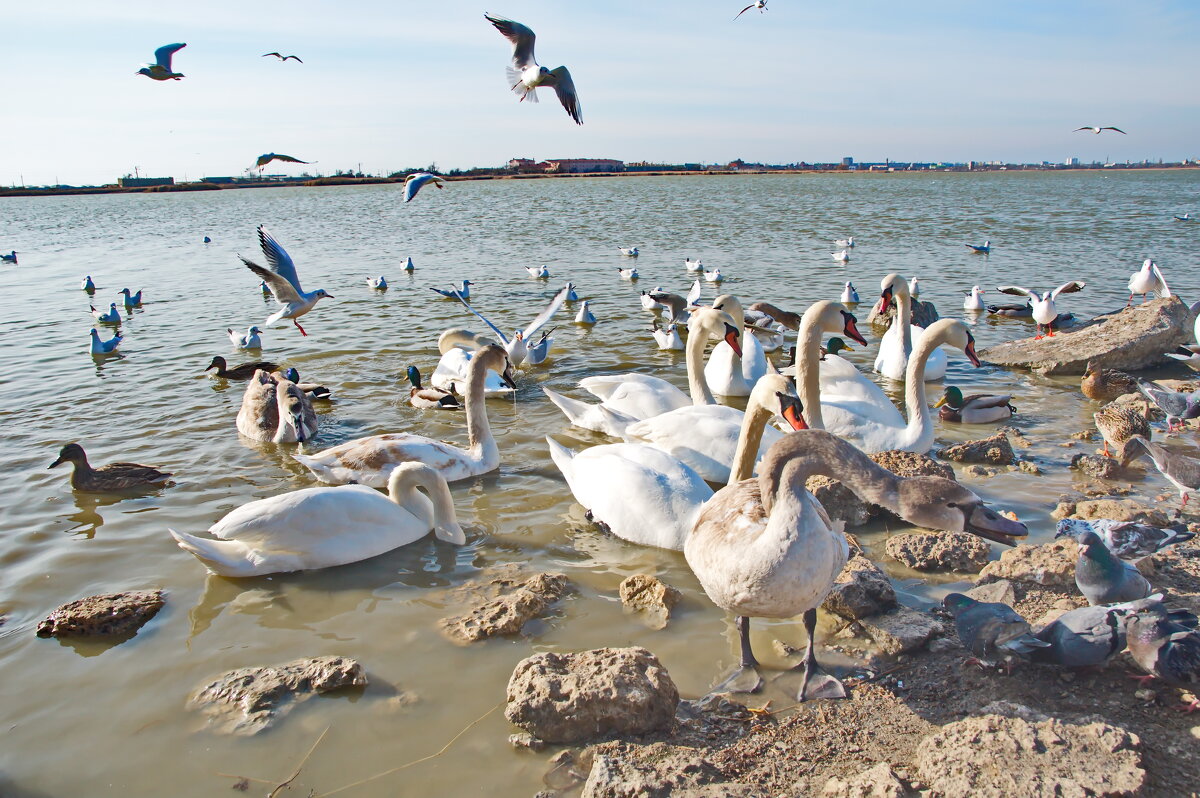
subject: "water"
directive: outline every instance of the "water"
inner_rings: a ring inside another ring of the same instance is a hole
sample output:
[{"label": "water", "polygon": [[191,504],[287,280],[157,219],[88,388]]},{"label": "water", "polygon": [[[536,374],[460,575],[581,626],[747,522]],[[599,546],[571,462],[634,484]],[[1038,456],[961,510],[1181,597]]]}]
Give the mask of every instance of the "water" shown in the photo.
[{"label": "water", "polygon": [[[233,782],[222,773],[282,782],[325,728],[330,730],[295,784],[324,793],[430,754],[501,701],[514,664],[534,651],[637,644],[658,653],[685,695],[698,695],[735,659],[731,621],[705,599],[679,554],[627,546],[590,528],[546,454],[545,434],[580,448],[601,438],[568,427],[538,386],[579,395],[573,384],[586,375],[641,368],[685,384],[682,355],[654,350],[637,294],[656,285],[686,294],[685,257],[699,257],[728,276],[722,291],[799,310],[854,280],[867,306],[885,272],[914,273],[944,316],[961,317],[962,290],[1011,282],[1045,290],[1069,279],[1087,279],[1085,292],[1064,298],[1062,309],[1087,315],[1124,305],[1127,276],[1150,255],[1187,301],[1200,297],[1200,274],[1191,268],[1198,226],[1170,218],[1192,208],[1200,173],[1177,171],[639,178],[461,182],[403,205],[399,186],[268,189],[195,193],[0,199],[0,247],[19,250],[20,266],[3,268],[2,322],[5,450],[0,642],[4,728],[0,744],[0,784],[15,795],[210,795]],[[372,560],[319,572],[234,581],[210,576],[165,533],[168,527],[200,533],[237,505],[314,483],[289,457],[293,447],[241,441],[233,425],[243,385],[215,380],[201,372],[215,353],[240,363],[223,331],[261,322],[273,310],[234,253],[260,258],[253,228],[264,222],[295,258],[305,286],[334,293],[306,318],[307,339],[288,325],[266,330],[263,354],[333,388],[337,401],[322,410],[317,449],[366,434],[405,429],[463,442],[462,415],[418,411],[406,404],[405,367],[415,362],[427,376],[437,362],[436,336],[445,326],[481,326],[459,306],[425,289],[471,278],[475,306],[507,329],[525,325],[568,278],[602,321],[590,331],[575,328],[562,310],[552,363],[522,375],[515,401],[488,401],[488,412],[503,453],[500,471],[452,488],[470,544],[461,550],[429,539]],[[971,366],[954,352],[947,379],[969,392],[1011,392],[1044,477],[1007,473],[968,485],[1029,523],[1035,541],[1050,537],[1053,500],[1075,484],[1061,440],[1090,424],[1091,405],[1078,392],[1078,382]],[[351,655],[365,664],[371,685],[346,697],[314,699],[255,739],[218,737],[184,706],[191,691],[220,672],[321,654]],[[526,637],[460,647],[438,634],[436,620],[461,608],[448,590],[503,562],[566,572],[581,589],[553,618],[528,625]],[[512,751],[505,739],[511,729],[497,709],[441,756],[344,792],[356,796],[411,794],[528,796],[538,789],[545,758]],[[36,639],[35,624],[58,604],[93,593],[154,587],[167,590],[167,606],[136,638],[117,646]],[[178,485],[148,497],[121,500],[71,493],[65,469],[45,470],[64,442],[81,441],[96,464],[126,459],[174,471]],[[86,273],[97,281],[96,305],[117,301],[120,287],[145,288],[145,305],[124,322],[123,358],[95,362],[88,353],[89,299],[77,286]],[[685,600],[668,630],[655,632],[621,610],[616,587],[625,575],[651,571],[683,590]],[[803,641],[799,623],[755,623],[755,642],[768,666],[780,666],[769,640]],[[981,348],[1031,331],[1023,322],[981,320],[973,326]],[[916,602],[946,591],[945,581],[894,570],[903,592]],[[619,281],[617,245],[638,245],[640,283]],[[859,244],[847,266],[833,264],[831,240],[851,233]],[[987,431],[938,427],[939,446]],[[546,262],[554,277],[536,282],[520,267]],[[385,294],[369,290],[364,278],[384,274],[392,287]],[[963,243],[994,242],[991,257],[972,256]],[[1135,487],[1153,494],[1165,484],[1155,475]],[[864,537],[882,559],[882,529]],[[418,266],[410,278],[398,266],[408,254]],[[874,347],[851,358],[869,364]]]}]

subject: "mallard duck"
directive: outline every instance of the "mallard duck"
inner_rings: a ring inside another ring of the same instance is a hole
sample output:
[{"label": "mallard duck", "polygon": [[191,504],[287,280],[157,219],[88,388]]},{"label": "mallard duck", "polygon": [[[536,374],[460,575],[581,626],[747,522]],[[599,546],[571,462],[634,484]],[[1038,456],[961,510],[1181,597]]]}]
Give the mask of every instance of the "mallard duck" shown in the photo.
[{"label": "mallard duck", "polygon": [[84,450],[77,442],[62,446],[57,459],[47,468],[53,468],[65,462],[70,462],[74,468],[71,480],[72,489],[91,492],[105,492],[147,488],[164,487],[173,475],[149,466],[131,463],[118,462],[95,468],[89,464]]},{"label": "mallard duck", "polygon": [[959,388],[952,386],[947,386],[942,397],[933,407],[940,408],[939,417],[944,421],[973,424],[986,423],[1007,419],[1016,413],[1016,408],[1010,404],[1011,395],[971,395],[964,398]]},{"label": "mallard duck", "polygon": [[[854,351],[841,337],[832,337],[825,346],[820,347],[821,356],[820,360],[824,361],[827,356],[836,355],[842,351]],[[792,347],[790,351],[790,362],[794,367],[796,356],[796,347]]]},{"label": "mallard duck", "polygon": [[1138,386],[1136,378],[1122,371],[1110,369],[1103,369],[1093,362],[1089,361],[1084,375],[1081,381],[1081,389],[1084,396],[1095,401],[1106,403],[1110,402],[1123,395],[1137,392]]},{"label": "mallard duck", "polygon": [[415,407],[425,409],[433,408],[446,409],[461,409],[461,405],[457,396],[453,391],[448,391],[433,387],[422,387],[421,376],[418,368],[414,365],[410,365],[407,369],[407,377],[411,385],[409,402]]},{"label": "mallard duck", "polygon": [[1150,424],[1142,414],[1126,405],[1109,403],[1093,414],[1096,425],[1104,440],[1103,456],[1112,456],[1108,448],[1110,443],[1120,451],[1131,437],[1137,435],[1148,439],[1151,434]]},{"label": "mallard duck", "polygon": [[279,366],[271,362],[261,361],[242,364],[228,369],[226,360],[220,356],[214,356],[210,364],[204,371],[216,369],[215,375],[221,378],[237,380],[246,380],[251,378],[258,369],[270,373],[278,370]]},{"label": "mallard duck", "polygon": [[293,383],[311,399],[326,401],[332,400],[332,393],[330,389],[318,383],[306,382],[302,382],[297,369],[293,367],[289,367],[282,372],[282,376],[289,381]]}]

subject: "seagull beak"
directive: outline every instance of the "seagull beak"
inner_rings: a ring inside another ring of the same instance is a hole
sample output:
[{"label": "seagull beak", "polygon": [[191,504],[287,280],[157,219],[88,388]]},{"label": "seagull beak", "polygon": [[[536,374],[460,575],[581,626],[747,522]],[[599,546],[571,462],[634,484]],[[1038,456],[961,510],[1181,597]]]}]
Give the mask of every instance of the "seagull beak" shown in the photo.
[{"label": "seagull beak", "polygon": [[726,322],[725,327],[726,331],[724,339],[730,346],[738,357],[742,357],[742,349],[739,336],[736,328]]}]

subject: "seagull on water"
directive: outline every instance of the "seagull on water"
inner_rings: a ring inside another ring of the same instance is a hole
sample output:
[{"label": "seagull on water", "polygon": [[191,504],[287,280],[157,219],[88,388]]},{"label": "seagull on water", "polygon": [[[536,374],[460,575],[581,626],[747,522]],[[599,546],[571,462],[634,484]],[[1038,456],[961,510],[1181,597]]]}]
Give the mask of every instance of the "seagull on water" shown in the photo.
[{"label": "seagull on water", "polygon": [[734,18],[735,20],[747,11],[753,9],[758,9],[762,14],[766,9],[767,0],[755,0],[755,1],[741,10]]},{"label": "seagull on water", "polygon": [[528,99],[532,104],[537,102],[536,88],[544,86],[553,88],[565,110],[577,124],[582,124],[581,112],[576,90],[571,75],[564,65],[551,70],[537,64],[534,56],[535,36],[533,31],[525,25],[508,19],[490,16],[485,11],[485,18],[513,44],[512,65],[505,69],[510,87],[523,100]]},{"label": "seagull on water", "polygon": [[212,239],[208,236],[206,234],[203,238],[203,244],[207,244],[211,243]]},{"label": "seagull on water", "polygon": [[123,302],[126,309],[131,309],[140,306],[142,303],[142,290],[140,290],[135,294],[131,294],[130,289],[126,288],[123,288],[120,293],[124,296]]},{"label": "seagull on water", "polygon": [[292,258],[261,224],[257,230],[261,247],[270,269],[265,268],[239,255],[243,263],[269,286],[274,297],[282,307],[265,321],[268,326],[283,319],[290,319],[303,336],[307,334],[297,319],[312,309],[321,298],[334,298],[323,289],[305,293],[300,284]]},{"label": "seagull on water", "polygon": [[965,244],[965,246],[972,250],[976,254],[990,254],[990,240],[985,240],[984,244],[982,245]]},{"label": "seagull on water", "polygon": [[136,74],[144,75],[156,81],[163,81],[172,79],[178,80],[185,76],[172,70],[172,54],[185,47],[187,43],[175,43],[159,47],[155,52],[155,64],[143,64]]},{"label": "seagull on water", "polygon": [[231,328],[227,328],[227,333],[235,348],[242,350],[255,349],[261,349],[262,344],[260,335],[262,331],[256,326],[252,326],[248,328],[246,335],[242,336]]},{"label": "seagull on water", "polygon": [[96,355],[105,355],[114,353],[123,339],[119,331],[114,334],[114,337],[106,341],[101,340],[96,329],[92,328],[90,332],[91,338],[91,354]]},{"label": "seagull on water", "polygon": [[1127,135],[1126,132],[1116,127],[1110,126],[1084,126],[1076,129],[1072,132],[1086,131],[1090,131],[1098,135],[1104,130],[1110,130]]},{"label": "seagull on water", "polygon": [[573,282],[568,282],[567,287],[568,290],[565,302],[572,303],[578,301],[579,297],[576,291],[576,287]]},{"label": "seagull on water", "polygon": [[839,300],[844,304],[858,304],[860,299],[857,291],[851,282],[846,282],[842,293]]},{"label": "seagull on water", "polygon": [[849,262],[850,258],[850,254],[848,248],[844,248],[838,252],[830,253],[833,260],[843,263]]},{"label": "seagull on water", "polygon": [[411,173],[406,179],[404,185],[404,202],[409,202],[416,197],[417,194],[424,185],[432,181],[435,186],[440,189],[443,188],[443,179],[433,174],[427,172]]},{"label": "seagull on water", "polygon": [[626,269],[618,268],[619,273],[621,278],[627,280],[634,280],[638,279],[638,273],[636,267]]},{"label": "seagull on water", "polygon": [[627,257],[639,257],[639,252],[638,247],[634,246],[635,247],[618,247],[620,254]]},{"label": "seagull on water", "polygon": [[383,275],[373,278],[366,278],[367,285],[373,289],[378,290],[388,290],[388,285]]},{"label": "seagull on water", "polygon": [[1185,213],[1182,215],[1174,215],[1174,219],[1178,221],[1190,221],[1191,219],[1190,213]]},{"label": "seagull on water", "polygon": [[82,282],[81,289],[90,295],[95,293],[96,287],[90,275],[88,275]]},{"label": "seagull on water", "polygon": [[702,260],[699,259],[693,260],[685,258],[685,267],[688,272],[696,272],[704,270]]},{"label": "seagull on water", "polygon": [[530,276],[539,279],[547,279],[551,276],[547,266],[542,265],[540,266],[523,267],[526,269]]},{"label": "seagull on water", "polygon": [[1053,325],[1058,318],[1058,312],[1056,308],[1055,301],[1060,294],[1079,292],[1085,287],[1085,283],[1080,281],[1071,281],[1061,285],[1055,289],[1041,294],[1037,292],[1018,286],[1001,286],[996,289],[1005,294],[1026,296],[1032,299],[1032,315],[1037,325],[1038,333],[1034,339],[1043,339],[1040,327],[1045,326],[1049,337],[1054,337]]},{"label": "seagull on water", "polygon": [[403,271],[411,273],[415,270],[415,265],[410,255],[406,260],[402,266]]},{"label": "seagull on water", "polygon": [[430,287],[431,290],[445,298],[452,299],[456,299],[460,297],[464,299],[469,299],[470,295],[470,286],[475,284],[472,281],[463,279],[461,289],[443,289]]},{"label": "seagull on water", "polygon": [[256,167],[260,170],[272,161],[278,161],[292,163],[307,164],[314,163],[304,161],[288,155],[271,152],[260,155],[256,160]]},{"label": "seagull on water", "polygon": [[277,52],[270,52],[262,55],[261,57],[266,57],[273,56],[277,57],[280,61],[285,62],[290,59],[295,59],[299,64],[304,62],[298,57],[294,55],[283,56],[281,53]]},{"label": "seagull on water", "polygon": [[844,239],[838,239],[833,242],[834,246],[845,249],[848,248],[854,248],[855,244],[853,236],[850,236]]},{"label": "seagull on water", "polygon": [[111,303],[109,311],[101,311],[92,306],[90,308],[91,313],[98,322],[112,324],[121,324],[121,317],[115,303]]},{"label": "seagull on water", "polygon": [[17,264],[17,253],[15,250],[7,254],[0,254],[0,261],[12,263]]},{"label": "seagull on water", "polygon": [[972,311],[984,311],[986,306],[982,298],[984,291],[976,284],[969,292],[965,292],[967,295],[964,300],[963,306],[965,310]]}]

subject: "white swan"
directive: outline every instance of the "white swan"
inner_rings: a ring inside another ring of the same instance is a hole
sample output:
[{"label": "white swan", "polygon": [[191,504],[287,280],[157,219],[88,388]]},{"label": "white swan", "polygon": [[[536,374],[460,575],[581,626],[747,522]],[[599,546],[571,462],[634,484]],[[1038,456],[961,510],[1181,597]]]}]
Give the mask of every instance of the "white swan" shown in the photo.
[{"label": "white swan", "polygon": [[508,356],[509,361],[514,368],[527,362],[535,366],[546,359],[553,341],[548,330],[536,343],[530,344],[531,339],[554,315],[566,300],[566,297],[570,289],[567,285],[558,291],[547,305],[532,322],[522,330],[517,330],[511,340],[498,327],[477,311],[461,296],[456,297],[469,311],[485,323],[499,338]]},{"label": "white swan", "polygon": [[[904,380],[911,352],[924,333],[924,329],[911,323],[912,312],[909,283],[898,274],[893,273],[884,277],[881,283],[882,296],[881,313],[887,310],[891,302],[895,302],[897,307],[893,322],[881,340],[880,347],[874,366],[875,370],[894,380]],[[924,380],[937,380],[945,375],[947,360],[945,353],[935,350],[926,366]]]},{"label": "white swan", "polygon": [[236,420],[236,427],[240,433],[253,440],[281,442],[304,442],[316,434],[318,421],[308,395],[295,384],[277,373],[271,374],[258,368],[248,383]]},{"label": "white swan", "polygon": [[1052,291],[1043,294],[1018,286],[999,286],[996,290],[1006,294],[1025,296],[1031,298],[1032,314],[1037,326],[1037,334],[1034,339],[1042,339],[1041,327],[1045,326],[1047,330],[1047,336],[1054,337],[1053,326],[1058,317],[1058,313],[1055,301],[1060,294],[1077,292],[1086,287],[1086,283],[1079,281],[1071,281],[1061,285]]},{"label": "white swan", "polygon": [[[231,512],[208,530],[215,540],[168,530],[180,547],[196,556],[211,573],[229,577],[245,577],[330,567],[364,560],[416,541],[432,531],[438,538],[460,546],[467,542],[457,519],[446,483],[435,470],[422,463],[403,463],[394,469],[388,481],[388,497],[362,485],[308,488],[245,504]],[[420,487],[429,492],[428,499],[417,491]]]},{"label": "white swan", "polygon": [[1147,257],[1144,261],[1140,270],[1131,275],[1128,284],[1130,295],[1126,305],[1129,307],[1135,294],[1142,294],[1144,303],[1148,294],[1153,292],[1160,298],[1170,297],[1172,294],[1155,262]]},{"label": "white swan", "polygon": [[[438,341],[441,357],[430,379],[430,384],[437,389],[463,394],[469,381],[470,363],[475,351],[481,347],[497,344],[494,339],[460,328],[450,328],[442,332]],[[484,388],[485,395],[510,395],[515,389],[507,383],[495,371],[489,371],[485,377]]]},{"label": "white swan", "polygon": [[[805,405],[805,417],[810,428],[826,429],[822,411],[822,399],[827,393],[830,397],[874,392],[873,397],[885,403],[889,401],[883,391],[852,363],[836,354],[837,347],[830,346],[834,350],[826,354],[820,344],[825,333],[839,333],[864,346],[866,342],[858,330],[856,318],[840,303],[823,300],[813,304],[796,320],[797,338],[795,365],[782,369],[785,375],[794,376],[802,389],[801,398]],[[851,349],[842,340],[840,348]],[[777,313],[784,313],[770,305]]]},{"label": "white swan", "polygon": [[970,311],[982,311],[987,310],[983,298],[984,291],[980,287],[976,285],[968,292],[963,304],[964,309]]},{"label": "white swan", "polygon": [[725,342],[715,347],[704,370],[704,378],[712,392],[717,395],[740,397],[749,396],[755,382],[767,372],[767,361],[762,345],[750,330],[746,328],[743,308],[739,300],[733,295],[722,295],[714,299],[712,306],[729,314],[733,319],[740,337],[741,353],[737,355]]},{"label": "white swan", "polygon": [[489,369],[500,372],[511,382],[512,370],[505,351],[495,344],[478,349],[470,364],[468,385],[463,393],[467,418],[468,449],[462,448],[423,436],[409,433],[392,433],[359,438],[312,455],[294,455],[295,459],[309,469],[320,481],[332,484],[357,483],[373,487],[384,487],[393,469],[400,463],[415,461],[430,465],[449,483],[493,471],[499,464],[499,450],[489,425],[484,398],[484,380]]}]

